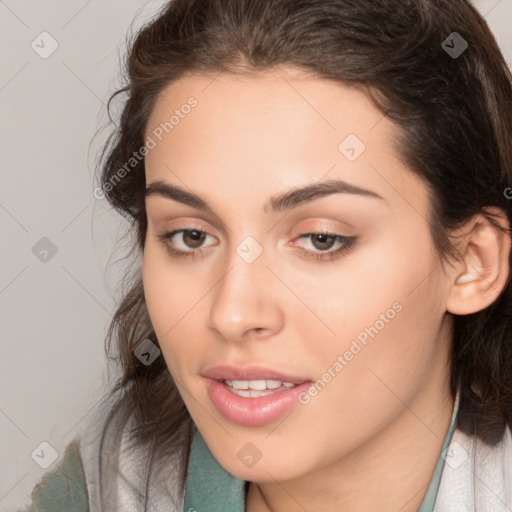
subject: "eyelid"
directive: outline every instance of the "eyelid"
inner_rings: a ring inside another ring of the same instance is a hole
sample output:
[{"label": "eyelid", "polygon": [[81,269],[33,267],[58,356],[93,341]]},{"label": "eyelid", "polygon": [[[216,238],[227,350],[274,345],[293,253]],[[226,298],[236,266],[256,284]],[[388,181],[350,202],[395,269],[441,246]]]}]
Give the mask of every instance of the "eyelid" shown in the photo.
[{"label": "eyelid", "polygon": [[[231,230],[227,227],[217,215],[208,213],[207,211],[195,213],[169,210],[166,206],[155,206],[151,214],[147,206],[146,207],[148,222],[158,231],[164,231],[168,232],[178,230],[183,230],[196,229],[199,231],[204,231],[209,234],[216,232],[223,236],[227,236]],[[193,208],[177,202],[178,208],[180,205],[189,210]],[[159,196],[150,196],[158,200]],[[168,203],[173,202],[162,199]]]},{"label": "eyelid", "polygon": [[317,233],[325,231],[334,234],[349,236],[353,232],[356,230],[356,226],[340,219],[317,217],[313,216],[304,221],[295,223],[292,233],[300,234],[313,232]]}]

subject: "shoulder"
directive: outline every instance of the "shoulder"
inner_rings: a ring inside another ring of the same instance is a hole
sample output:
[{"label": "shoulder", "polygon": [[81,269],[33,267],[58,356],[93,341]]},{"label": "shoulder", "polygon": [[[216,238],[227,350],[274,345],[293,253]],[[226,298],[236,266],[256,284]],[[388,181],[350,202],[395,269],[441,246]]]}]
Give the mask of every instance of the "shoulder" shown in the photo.
[{"label": "shoulder", "polygon": [[67,446],[62,460],[57,468],[46,474],[36,486],[32,492],[32,506],[22,512],[56,512],[60,511],[73,512],[89,512],[89,502],[83,465],[80,454],[79,444],[77,440],[73,440]]},{"label": "shoulder", "polygon": [[88,512],[92,510],[146,510],[175,512],[183,510],[184,491],[180,486],[180,475],[187,462],[177,453],[161,461],[156,462],[155,452],[156,448],[152,445],[141,445],[134,441],[132,430],[134,425],[133,414],[124,408],[118,396],[114,395],[105,398],[93,410],[85,421],[78,436],[67,445],[61,463],[52,471],[46,474],[32,492],[33,507],[18,512]]},{"label": "shoulder", "polygon": [[502,440],[495,446],[488,446],[475,436],[468,435],[457,429],[454,433],[452,440],[446,454],[442,477],[437,497],[435,510],[456,510],[463,512],[476,510],[499,511],[512,509],[512,432],[507,425]]}]

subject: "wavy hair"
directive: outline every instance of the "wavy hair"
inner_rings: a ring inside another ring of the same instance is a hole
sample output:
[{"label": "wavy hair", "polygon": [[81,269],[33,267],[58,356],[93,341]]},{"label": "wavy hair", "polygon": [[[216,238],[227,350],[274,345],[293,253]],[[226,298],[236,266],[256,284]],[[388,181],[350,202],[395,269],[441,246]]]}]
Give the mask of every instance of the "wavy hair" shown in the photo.
[{"label": "wavy hair", "polygon": [[[430,229],[437,252],[446,260],[456,255],[450,233],[478,212],[506,231],[484,208],[493,206],[503,210],[512,225],[512,205],[504,192],[512,181],[512,77],[488,24],[468,0],[171,0],[129,40],[125,65],[126,84],[110,97],[107,108],[119,93],[127,93],[118,124],[111,132],[98,161],[101,187],[109,203],[128,220],[134,237],[131,252],[142,254],[146,232],[144,159],[138,160],[120,180],[119,171],[145,143],[144,134],[153,105],[166,86],[188,73],[238,73],[246,76],[281,65],[294,66],[311,74],[362,90],[399,127],[398,153],[411,171],[422,178],[430,190]],[[123,391],[118,407],[135,415],[136,427],[133,431],[134,443],[152,443],[157,459],[180,450],[187,460],[193,423],[162,356],[149,365],[143,364],[133,352],[145,338],[159,346],[145,304],[140,265],[135,265],[129,275],[127,291],[120,302],[108,330],[106,346],[117,346],[122,375],[109,392]],[[494,303],[478,313],[454,317],[454,331],[450,362],[451,391],[454,395],[459,381],[462,393],[457,427],[491,445],[498,444],[507,426],[512,426],[512,292],[510,280]],[[446,51],[442,44],[455,31],[468,43],[468,47],[457,59]],[[181,482],[185,483],[185,465]]]}]

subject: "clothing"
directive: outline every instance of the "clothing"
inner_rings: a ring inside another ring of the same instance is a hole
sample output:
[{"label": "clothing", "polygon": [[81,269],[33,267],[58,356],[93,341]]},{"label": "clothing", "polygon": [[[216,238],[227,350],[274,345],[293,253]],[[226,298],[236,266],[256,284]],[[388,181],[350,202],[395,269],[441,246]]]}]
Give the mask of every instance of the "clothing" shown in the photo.
[{"label": "clothing", "polygon": [[[87,512],[142,511],[147,500],[147,509],[156,512],[180,512],[184,511],[217,512],[243,512],[247,487],[246,482],[236,478],[225,471],[212,456],[199,432],[196,430],[192,441],[185,494],[180,492],[177,477],[178,459],[166,466],[166,471],[159,471],[150,475],[146,469],[149,452],[136,446],[127,450],[128,440],[125,435],[118,439],[119,449],[113,452],[119,456],[119,467],[124,478],[119,478],[106,506],[100,499],[98,462],[100,451],[97,425],[88,425],[87,430],[81,438],[68,444],[61,465],[46,475],[32,493],[33,505],[22,512]],[[426,495],[418,512],[512,512],[512,435],[508,427],[502,441],[494,449],[485,445],[478,439],[455,429],[459,398],[457,394],[449,428],[444,440],[442,450]]]}]

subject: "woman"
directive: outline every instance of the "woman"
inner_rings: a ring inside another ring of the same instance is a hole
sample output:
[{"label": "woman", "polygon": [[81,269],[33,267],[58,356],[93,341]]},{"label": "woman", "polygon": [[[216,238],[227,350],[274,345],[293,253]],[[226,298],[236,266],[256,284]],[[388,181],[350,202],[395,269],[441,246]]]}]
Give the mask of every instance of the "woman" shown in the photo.
[{"label": "woman", "polygon": [[34,510],[110,510],[267,511],[324,510],[440,511],[512,510],[512,374],[510,258],[512,89],[510,72],[485,21],[466,0],[310,0],[302,3],[295,0],[173,0],[136,36],[127,58],[128,95],[119,124],[102,153],[101,193],[132,222],[135,251],[143,257],[107,334],[117,343],[123,375],[80,439],[69,445],[63,463],[34,490]]}]

